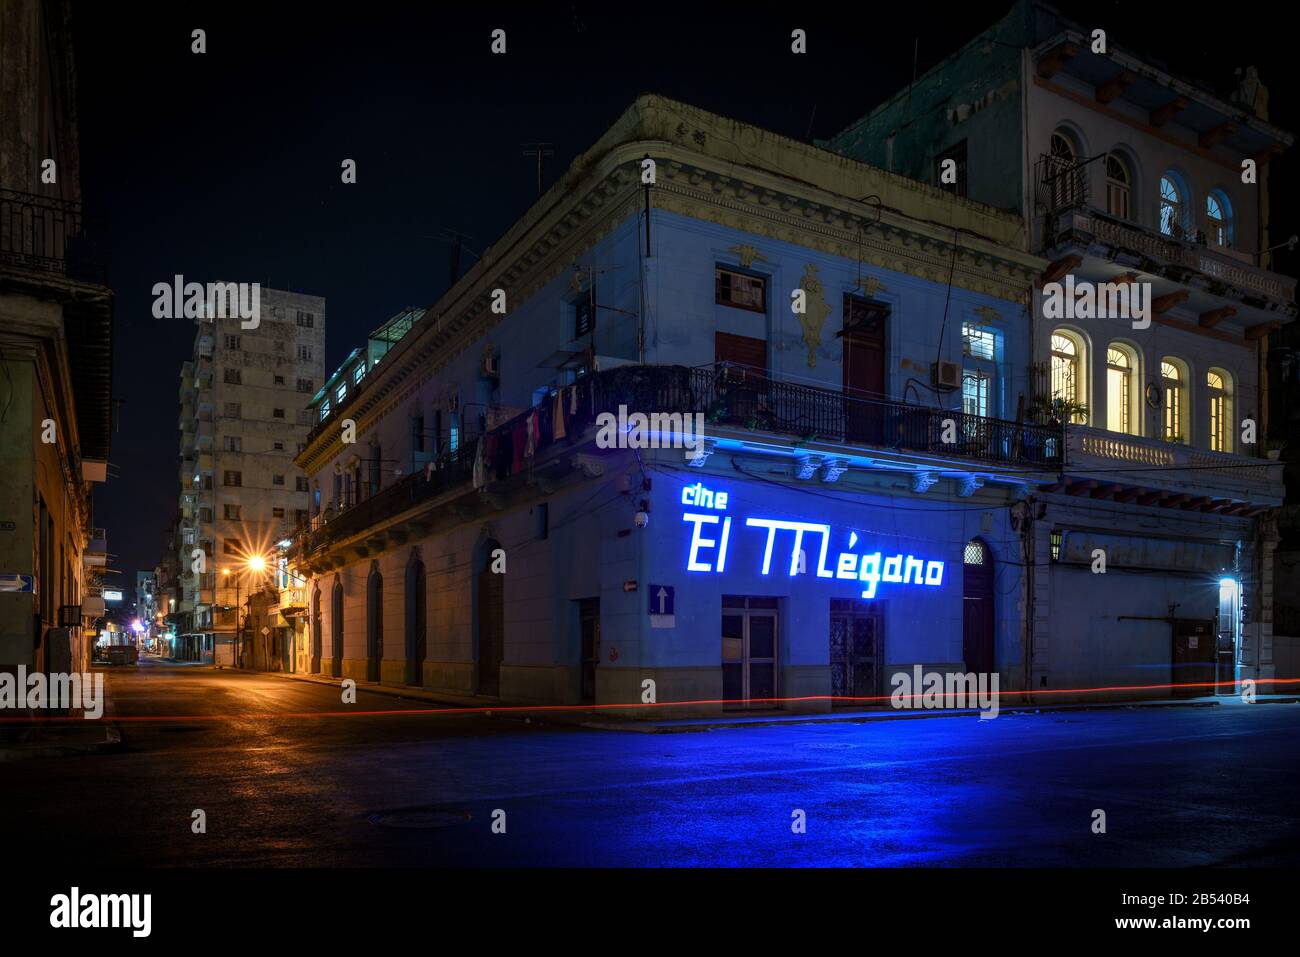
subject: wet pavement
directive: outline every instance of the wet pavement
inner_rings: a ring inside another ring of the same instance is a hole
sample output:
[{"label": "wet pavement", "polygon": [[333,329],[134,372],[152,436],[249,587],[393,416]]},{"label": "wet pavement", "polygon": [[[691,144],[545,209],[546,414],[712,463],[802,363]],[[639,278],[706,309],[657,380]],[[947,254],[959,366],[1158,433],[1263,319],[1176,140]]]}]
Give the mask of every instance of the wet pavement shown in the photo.
[{"label": "wet pavement", "polygon": [[[1300,704],[1111,710],[853,723],[803,723],[674,734],[642,734],[523,722],[519,717],[411,713],[431,705],[359,691],[356,705],[344,705],[337,687],[148,661],[109,673],[110,711],[123,740],[115,751],[0,764],[0,812],[7,851],[88,866],[579,865],[631,866],[730,865],[1294,866],[1300,859]],[[1095,810],[1105,811],[1106,834],[1092,833]],[[206,834],[193,833],[194,810],[204,811]]]}]

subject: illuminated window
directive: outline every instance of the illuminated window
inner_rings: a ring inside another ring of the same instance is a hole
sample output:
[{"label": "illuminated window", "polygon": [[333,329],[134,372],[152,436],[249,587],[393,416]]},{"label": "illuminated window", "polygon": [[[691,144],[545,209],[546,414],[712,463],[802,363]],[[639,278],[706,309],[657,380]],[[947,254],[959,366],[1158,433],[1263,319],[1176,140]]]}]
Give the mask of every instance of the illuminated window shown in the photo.
[{"label": "illuminated window", "polygon": [[1118,219],[1128,219],[1130,214],[1131,184],[1128,166],[1120,156],[1113,152],[1107,155],[1105,164],[1107,195],[1107,212]]},{"label": "illuminated window", "polygon": [[340,382],[336,390],[336,400],[341,403],[346,399],[348,387],[346,381]]},{"label": "illuminated window", "polygon": [[1180,364],[1169,358],[1164,358],[1161,364],[1161,375],[1163,386],[1163,400],[1164,410],[1163,437],[1166,441],[1177,442],[1185,442],[1184,428],[1185,376]]},{"label": "illuminated window", "polygon": [[1127,434],[1139,434],[1135,427],[1137,417],[1134,413],[1134,394],[1133,384],[1136,365],[1135,352],[1123,345],[1113,342],[1107,350],[1107,427],[1109,431]]},{"label": "illuminated window", "polygon": [[717,266],[715,272],[715,301],[719,304],[731,306],[757,312],[766,312],[764,279]]},{"label": "illuminated window", "polygon": [[353,375],[353,383],[356,384],[360,382],[366,374],[367,368],[365,363],[363,361],[354,368]]},{"label": "illuminated window", "polygon": [[965,565],[981,565],[985,564],[986,558],[986,550],[983,544],[977,540],[971,540],[965,544],[963,560]]},{"label": "illuminated window", "polygon": [[979,359],[991,360],[995,359],[996,337],[991,330],[973,323],[962,323],[963,355]]},{"label": "illuminated window", "polygon": [[319,420],[323,421],[329,417],[331,410],[331,404],[328,398],[325,398],[320,405]]},{"label": "illuminated window", "polygon": [[1224,369],[1212,369],[1207,372],[1206,384],[1209,396],[1210,425],[1210,449],[1222,452],[1231,452],[1233,436],[1232,421],[1232,379]]},{"label": "illuminated window", "polygon": [[[1051,386],[1051,398],[1069,404],[1084,405],[1084,348],[1082,340],[1073,333],[1063,330],[1057,330],[1052,334],[1050,342],[1051,356],[1050,368]],[[1072,417],[1072,422],[1082,422],[1082,415],[1076,412]]]}]

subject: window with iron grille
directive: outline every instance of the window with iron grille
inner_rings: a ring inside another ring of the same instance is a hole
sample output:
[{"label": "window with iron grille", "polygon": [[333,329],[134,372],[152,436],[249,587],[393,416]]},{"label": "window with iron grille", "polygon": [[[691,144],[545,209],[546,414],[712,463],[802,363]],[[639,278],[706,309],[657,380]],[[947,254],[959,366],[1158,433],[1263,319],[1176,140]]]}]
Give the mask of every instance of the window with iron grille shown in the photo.
[{"label": "window with iron grille", "polygon": [[239,520],[241,517],[241,506],[237,504],[230,504],[228,503],[223,505],[223,516],[225,520]]},{"label": "window with iron grille", "polygon": [[242,472],[233,470],[228,470],[223,473],[223,485],[237,487],[242,486]]},{"label": "window with iron grille", "polygon": [[274,375],[274,385],[285,385],[285,380],[284,376],[278,375]]},{"label": "window with iron grille", "polygon": [[[968,181],[967,168],[967,140],[962,140],[935,157],[935,182],[941,189],[963,197],[967,196]],[[948,160],[952,160],[953,174],[949,179],[955,178],[955,182],[946,182],[943,173],[945,165]]]},{"label": "window with iron grille", "polygon": [[241,403],[235,402],[228,402],[224,404],[224,417],[237,419],[241,417],[242,413],[242,408]]},{"label": "window with iron grille", "polygon": [[297,352],[298,358],[301,360],[311,360],[313,356],[313,351],[311,345],[299,345]]},{"label": "window with iron grille", "polygon": [[301,378],[297,380],[296,386],[298,392],[307,393],[314,393],[314,380],[309,378],[305,379]]},{"label": "window with iron grille", "polygon": [[283,442],[277,441],[273,443],[273,451],[284,451],[284,446]]},{"label": "window with iron grille", "polygon": [[720,304],[762,313],[766,313],[765,282],[764,278],[752,276],[733,270],[722,267],[715,267],[715,301]]},{"label": "window with iron grille", "polygon": [[236,351],[241,350],[241,337],[238,335],[225,335],[225,345],[226,349]]},{"label": "window with iron grille", "polygon": [[280,474],[273,474],[272,479],[273,485],[279,486],[283,486],[285,483],[285,477]]},{"label": "window with iron grille", "polygon": [[285,412],[283,408],[273,408],[273,418],[283,419],[285,416]]},{"label": "window with iron grille", "polygon": [[310,328],[314,328],[314,314],[297,310],[296,320],[298,327]]},{"label": "window with iron grille", "polygon": [[237,368],[225,368],[223,375],[225,384],[242,384],[242,379],[241,370]]}]

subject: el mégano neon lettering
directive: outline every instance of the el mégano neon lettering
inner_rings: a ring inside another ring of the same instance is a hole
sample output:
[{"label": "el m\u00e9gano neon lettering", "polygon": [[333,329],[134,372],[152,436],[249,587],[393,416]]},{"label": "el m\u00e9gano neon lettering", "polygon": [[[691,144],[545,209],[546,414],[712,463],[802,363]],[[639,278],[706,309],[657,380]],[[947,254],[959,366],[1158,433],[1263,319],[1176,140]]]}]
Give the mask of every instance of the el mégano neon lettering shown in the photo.
[{"label": "el m\u00e9gano neon lettering", "polygon": [[[932,587],[942,586],[945,562],[902,553],[887,555],[880,551],[861,553],[854,551],[860,539],[856,532],[850,532],[846,551],[840,551],[832,564],[829,559],[833,527],[827,524],[770,518],[748,517],[743,520],[743,527],[766,530],[760,574],[769,576],[775,567],[792,577],[807,572],[810,565],[816,578],[857,581],[861,586],[862,599],[875,598],[880,583]],[[697,483],[682,489],[681,504],[701,511],[683,511],[682,520],[692,525],[687,564],[687,571],[721,573],[726,570],[728,550],[732,533],[732,516],[719,514],[728,506],[728,493],[715,491]],[[790,547],[788,562],[773,556],[786,541]],[[816,545],[816,562],[812,561],[814,541]]]}]

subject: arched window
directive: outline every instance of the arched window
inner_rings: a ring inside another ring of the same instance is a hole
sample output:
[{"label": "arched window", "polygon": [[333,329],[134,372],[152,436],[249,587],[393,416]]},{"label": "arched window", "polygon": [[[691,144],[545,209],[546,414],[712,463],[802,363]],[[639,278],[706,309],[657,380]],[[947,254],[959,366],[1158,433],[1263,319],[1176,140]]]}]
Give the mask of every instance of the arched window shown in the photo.
[{"label": "arched window", "polygon": [[1110,152],[1105,159],[1107,213],[1117,218],[1126,220],[1130,217],[1131,199],[1131,180],[1128,165],[1121,156],[1114,152]]},{"label": "arched window", "polygon": [[1186,432],[1186,372],[1180,361],[1168,357],[1161,360],[1161,374],[1163,390],[1163,407],[1164,411],[1163,438],[1167,441],[1183,443],[1189,441]]},{"label": "arched window", "polygon": [[[1083,340],[1074,333],[1067,330],[1059,329],[1053,332],[1050,342],[1051,356],[1050,368],[1051,380],[1051,398],[1068,406],[1081,406],[1085,404],[1086,358]],[[1069,420],[1073,422],[1083,422],[1083,415],[1074,411]]]},{"label": "arched window", "polygon": [[1209,398],[1209,414],[1210,448],[1215,451],[1231,452],[1233,445],[1232,407],[1233,391],[1231,375],[1225,370],[1213,367],[1207,373],[1206,382]]},{"label": "arched window", "polygon": [[1135,412],[1136,391],[1133,387],[1137,370],[1137,360],[1135,351],[1126,345],[1119,343],[1111,343],[1107,351],[1106,403],[1107,429],[1113,432],[1136,435],[1141,433],[1137,428],[1139,417]]},{"label": "arched window", "polygon": [[1210,242],[1221,247],[1228,248],[1232,247],[1232,217],[1230,203],[1226,195],[1220,190],[1214,190],[1206,196],[1206,204],[1207,230]]},{"label": "arched window", "polygon": [[1169,170],[1161,177],[1160,186],[1159,226],[1161,233],[1182,240],[1186,235],[1186,190],[1178,176]]},{"label": "arched window", "polygon": [[1049,146],[1050,158],[1047,170],[1050,184],[1052,210],[1063,209],[1081,202],[1083,198],[1081,173],[1078,168],[1079,152],[1072,136],[1063,130],[1058,129],[1052,133]]}]

